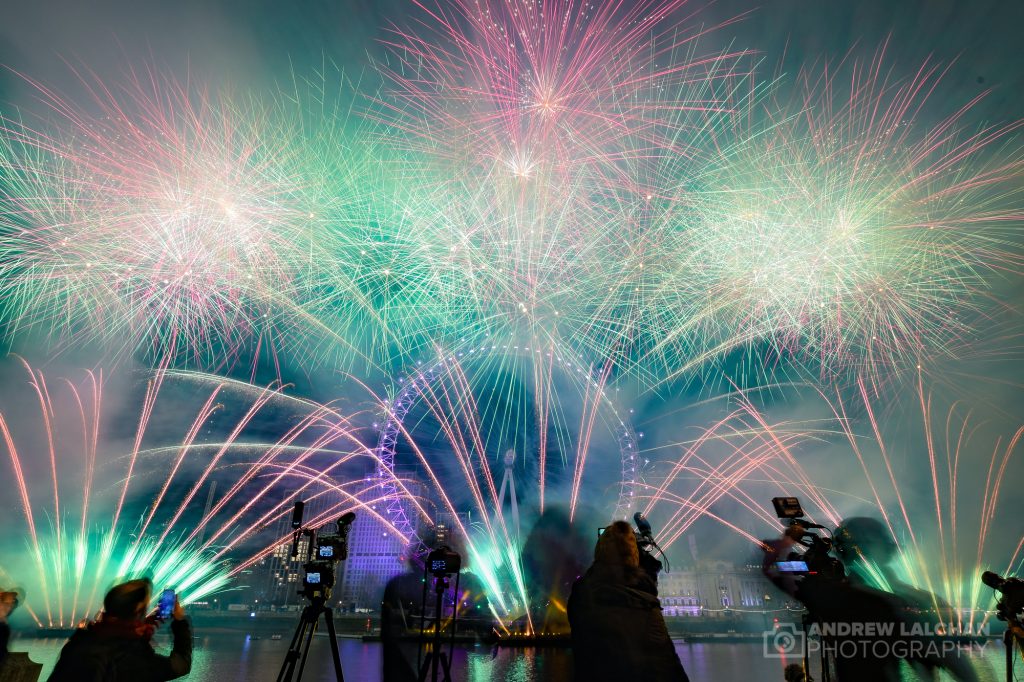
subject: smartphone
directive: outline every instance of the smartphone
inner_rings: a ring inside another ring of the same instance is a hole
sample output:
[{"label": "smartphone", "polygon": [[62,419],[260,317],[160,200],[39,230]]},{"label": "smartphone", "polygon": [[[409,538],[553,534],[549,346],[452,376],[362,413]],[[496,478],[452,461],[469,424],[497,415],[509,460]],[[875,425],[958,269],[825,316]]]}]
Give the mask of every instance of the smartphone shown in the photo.
[{"label": "smartphone", "polygon": [[797,560],[792,561],[780,561],[775,563],[776,568],[781,572],[796,573],[809,573],[809,569],[807,564],[805,561]]},{"label": "smartphone", "polygon": [[158,604],[158,617],[163,620],[165,620],[170,617],[174,609],[176,598],[175,593],[173,589],[165,589],[161,595]]}]

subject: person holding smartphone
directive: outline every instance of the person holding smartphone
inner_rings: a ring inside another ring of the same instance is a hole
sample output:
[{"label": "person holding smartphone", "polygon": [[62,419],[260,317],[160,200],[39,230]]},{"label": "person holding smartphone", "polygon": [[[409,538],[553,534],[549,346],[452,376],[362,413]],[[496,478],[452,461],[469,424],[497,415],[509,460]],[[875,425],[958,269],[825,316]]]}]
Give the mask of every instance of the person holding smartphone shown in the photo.
[{"label": "person holding smartphone", "polygon": [[[105,596],[103,613],[98,620],[77,631],[64,646],[54,671],[49,678],[50,682],[129,680],[136,682],[162,682],[187,675],[191,669],[192,647],[192,629],[180,603],[165,592],[161,597],[160,606],[154,614],[146,616],[152,593],[152,582],[147,579],[138,579],[115,586]],[[156,654],[150,642],[157,627],[166,615],[170,615],[174,644],[170,656]]]}]

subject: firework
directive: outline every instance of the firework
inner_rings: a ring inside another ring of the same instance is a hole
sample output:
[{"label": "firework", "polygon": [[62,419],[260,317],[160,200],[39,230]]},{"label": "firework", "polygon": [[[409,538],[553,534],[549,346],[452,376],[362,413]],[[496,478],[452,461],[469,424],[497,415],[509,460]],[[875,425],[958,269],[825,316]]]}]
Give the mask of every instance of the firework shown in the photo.
[{"label": "firework", "polygon": [[[12,525],[4,544],[27,542],[27,552],[6,551],[2,574],[28,588],[27,609],[40,626],[69,626],[97,612],[104,591],[119,576],[149,574],[155,581],[175,587],[185,602],[194,601],[231,585],[231,578],[288,539],[282,520],[290,513],[294,495],[305,496],[319,510],[309,521],[318,526],[353,508],[372,514],[373,488],[366,490],[361,475],[346,479],[342,474],[354,457],[372,460],[373,452],[360,446],[353,429],[333,408],[292,398],[274,390],[198,374],[158,371],[146,388],[135,433],[119,433],[103,419],[103,376],[89,373],[82,382],[64,382],[52,389],[43,375],[26,365],[38,413],[35,419],[17,419],[8,409],[0,417],[0,427],[25,525]],[[161,408],[158,397],[168,377],[180,391],[198,385],[200,397],[179,439],[149,434],[176,422],[174,407]],[[249,435],[258,420],[273,420],[275,415],[289,423],[279,440],[263,443]],[[242,560],[241,567],[227,565],[227,556]],[[39,447],[45,456],[25,456]]]},{"label": "firework", "polygon": [[1024,157],[1009,137],[1021,124],[987,125],[971,131],[968,119],[978,96],[946,118],[934,121],[926,111],[944,73],[938,65],[924,64],[912,78],[901,80],[886,71],[884,49],[869,64],[854,63],[816,75],[812,67],[798,77],[799,94],[791,105],[776,98],[756,100],[730,140],[725,140],[706,172],[679,185],[679,200],[661,220],[670,232],[653,286],[648,327],[655,342],[650,360],[661,353],[670,379],[735,349],[747,347],[768,358],[793,358],[825,379],[869,369],[879,374],[917,365],[921,358],[953,353],[971,340],[972,325],[984,319],[988,295],[997,279],[1020,273],[1018,239]]},{"label": "firework", "polygon": [[648,251],[659,239],[650,237],[639,219],[653,198],[650,180],[664,164],[678,169],[701,156],[700,147],[733,109],[743,52],[700,54],[699,42],[717,27],[702,27],[675,2],[592,4],[559,0],[554,2],[418,4],[422,14],[385,41],[394,58],[381,68],[387,84],[368,114],[381,122],[389,134],[386,143],[411,158],[408,175],[423,189],[408,215],[426,248],[418,258],[432,273],[426,281],[434,297],[443,301],[449,326],[467,334],[484,332],[571,346],[591,357],[608,358],[632,343]]},{"label": "firework", "polygon": [[13,179],[5,196],[2,229],[4,260],[1,275],[9,325],[15,329],[35,324],[68,341],[76,336],[106,341],[118,351],[142,349],[159,358],[166,353],[205,364],[222,362],[261,342],[277,347],[299,313],[296,281],[316,263],[320,222],[329,211],[319,179],[329,169],[315,168],[300,173],[317,141],[295,142],[301,125],[282,104],[209,92],[149,73],[131,74],[117,90],[89,80],[98,112],[88,113],[38,85],[40,96],[52,112],[45,134],[9,120],[5,126],[4,175]]},{"label": "firework", "polygon": [[[385,43],[394,56],[394,64],[383,69],[390,84],[375,113],[403,134],[398,143],[454,165],[485,182],[504,177],[526,179],[542,173],[565,178],[586,168],[602,167],[604,174],[619,161],[630,162],[655,154],[684,154],[691,146],[687,133],[699,128],[704,115],[723,112],[728,106],[718,99],[715,83],[729,77],[740,53],[698,55],[697,41],[721,26],[702,26],[674,0],[595,4],[571,0],[537,0],[524,3],[487,2],[417,3],[421,15],[393,31],[393,38]],[[680,119],[679,112],[693,112],[691,119]],[[623,180],[620,169],[610,173]]]},{"label": "firework", "polygon": [[772,496],[798,494],[815,521],[835,528],[846,518],[865,515],[879,518],[900,550],[896,561],[890,568],[873,563],[870,557],[862,557],[848,568],[874,586],[891,591],[893,580],[939,596],[931,605],[960,627],[983,625],[990,598],[980,581],[981,572],[990,567],[1003,573],[1019,568],[1024,548],[1024,536],[992,535],[995,519],[1009,512],[1003,484],[1024,430],[1018,428],[1007,438],[987,434],[955,402],[945,415],[936,414],[936,402],[921,379],[913,391],[918,426],[908,433],[903,426],[914,420],[899,413],[886,420],[880,413],[880,397],[873,385],[863,379],[856,381],[858,396],[851,400],[810,390],[821,402],[808,401],[802,409],[819,413],[819,419],[772,420],[753,402],[753,394],[737,393],[737,405],[692,440],[677,445],[684,451],[676,461],[659,463],[660,472],[647,475],[653,481],[641,495],[647,513],[666,514],[659,543],[667,547],[705,516],[758,544],[753,527],[779,527],[767,503]]}]

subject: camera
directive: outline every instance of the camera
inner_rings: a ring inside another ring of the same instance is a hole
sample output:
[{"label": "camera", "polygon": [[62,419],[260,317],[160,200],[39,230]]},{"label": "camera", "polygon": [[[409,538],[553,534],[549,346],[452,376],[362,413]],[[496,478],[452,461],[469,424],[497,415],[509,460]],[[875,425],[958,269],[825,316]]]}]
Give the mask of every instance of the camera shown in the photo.
[{"label": "camera", "polygon": [[778,569],[791,575],[812,576],[835,580],[845,579],[845,569],[841,561],[830,554],[835,544],[832,537],[812,532],[812,528],[829,532],[824,526],[807,521],[798,498],[794,497],[776,497],[771,500],[779,518],[788,520],[789,529],[786,534],[795,539],[797,543],[806,548],[803,553],[791,552],[786,560],[777,564]]},{"label": "camera", "polygon": [[426,567],[429,573],[435,577],[440,578],[461,572],[461,559],[460,555],[447,546],[443,545],[429,552],[426,561]]},{"label": "camera", "polygon": [[348,534],[355,517],[354,511],[344,514],[336,523],[336,533],[329,534],[302,527],[303,502],[299,501],[295,505],[292,522],[293,532],[292,557],[297,556],[299,536],[303,535],[309,538],[307,561],[303,565],[303,588],[299,593],[311,599],[328,599],[335,584],[335,563],[347,559],[347,548]]},{"label": "camera", "polygon": [[982,582],[987,586],[999,591],[1002,596],[997,605],[997,617],[1001,620],[1008,622],[1019,622],[1024,608],[1024,580],[1017,578],[1007,578],[990,571],[984,571],[981,577]]}]

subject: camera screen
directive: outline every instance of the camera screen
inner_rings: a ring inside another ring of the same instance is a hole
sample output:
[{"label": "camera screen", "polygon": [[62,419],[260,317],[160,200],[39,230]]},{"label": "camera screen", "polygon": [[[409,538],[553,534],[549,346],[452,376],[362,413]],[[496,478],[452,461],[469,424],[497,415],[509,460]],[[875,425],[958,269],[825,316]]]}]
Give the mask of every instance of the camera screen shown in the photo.
[{"label": "camera screen", "polygon": [[321,573],[317,572],[306,573],[306,582],[309,584],[319,584],[321,581]]},{"label": "camera screen", "polygon": [[776,563],[776,567],[781,571],[786,572],[808,572],[809,570],[806,561],[781,561]]},{"label": "camera screen", "polygon": [[333,558],[334,554],[334,550],[333,546],[329,545],[321,545],[318,549],[318,553],[321,558]]},{"label": "camera screen", "polygon": [[771,499],[778,518],[798,518],[804,516],[803,511],[798,498],[794,497],[778,497]]},{"label": "camera screen", "polygon": [[447,561],[443,559],[436,559],[431,561],[431,571],[435,572],[442,571],[446,571],[447,567]]}]

